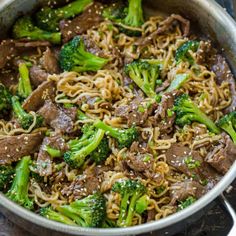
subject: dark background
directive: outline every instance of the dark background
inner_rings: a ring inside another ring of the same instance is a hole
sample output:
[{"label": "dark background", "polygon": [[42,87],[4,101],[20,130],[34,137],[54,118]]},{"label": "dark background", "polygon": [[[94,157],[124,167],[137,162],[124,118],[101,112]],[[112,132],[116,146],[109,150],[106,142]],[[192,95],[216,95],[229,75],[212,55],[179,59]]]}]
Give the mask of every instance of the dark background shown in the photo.
[{"label": "dark background", "polygon": [[[174,236],[226,236],[229,231],[231,227],[232,223],[230,216],[217,204],[211,210],[207,211],[203,217],[195,223],[190,226],[186,225],[183,231]],[[17,226],[4,216],[0,212],[0,236],[34,236]],[[236,0],[215,0],[218,2],[236,19]],[[231,204],[236,210],[236,180],[232,185],[233,187],[230,193],[226,193],[226,196]]]}]

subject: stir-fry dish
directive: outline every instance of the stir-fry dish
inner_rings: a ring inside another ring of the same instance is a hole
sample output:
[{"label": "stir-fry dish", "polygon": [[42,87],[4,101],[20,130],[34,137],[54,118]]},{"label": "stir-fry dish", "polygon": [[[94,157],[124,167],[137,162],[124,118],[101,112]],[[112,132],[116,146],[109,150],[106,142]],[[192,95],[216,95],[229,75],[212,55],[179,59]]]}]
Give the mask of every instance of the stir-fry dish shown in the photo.
[{"label": "stir-fry dish", "polygon": [[15,21],[9,39],[1,40],[0,51],[0,189],[6,197],[33,212],[49,219],[74,226],[107,228],[133,226],[160,219],[186,208],[210,190],[227,173],[236,158],[236,94],[234,78],[224,57],[217,51],[209,40],[196,35],[190,31],[190,22],[181,16],[173,14],[169,16],[146,16],[141,0],[115,1],[111,3],[88,0],[77,0],[60,4],[43,6],[32,15],[21,16]]}]

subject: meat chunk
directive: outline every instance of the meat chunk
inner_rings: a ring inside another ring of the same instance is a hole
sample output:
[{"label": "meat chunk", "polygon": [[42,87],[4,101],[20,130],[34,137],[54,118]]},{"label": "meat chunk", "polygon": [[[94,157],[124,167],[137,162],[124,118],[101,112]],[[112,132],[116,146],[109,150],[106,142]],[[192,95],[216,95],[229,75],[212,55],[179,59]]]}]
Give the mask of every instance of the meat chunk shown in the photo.
[{"label": "meat chunk", "polygon": [[156,107],[156,105],[155,103],[151,104],[147,101],[146,101],[141,97],[136,97],[135,99],[131,101],[128,105],[122,105],[116,108],[114,112],[115,116],[121,117],[122,118],[126,120],[129,126],[135,125],[139,125],[140,126],[144,125],[149,115],[151,115],[153,111]]},{"label": "meat chunk", "polygon": [[36,111],[41,107],[45,104],[44,103],[47,99],[51,99],[54,100],[55,96],[56,88],[55,83],[52,81],[45,81],[45,82],[41,84],[38,88],[34,90],[26,100],[24,101],[23,106],[24,109],[29,112],[30,111]]},{"label": "meat chunk", "polygon": [[50,74],[56,74],[60,73],[60,70],[57,59],[55,55],[49,47],[48,46],[46,50],[43,54],[43,58],[42,56],[41,62],[43,67],[46,71],[47,72]]},{"label": "meat chunk", "polygon": [[199,64],[203,65],[207,65],[209,61],[209,59],[212,55],[212,53],[214,53],[212,46],[210,41],[201,41],[198,49],[196,53],[196,63]]},{"label": "meat chunk", "polygon": [[170,116],[169,114],[169,110],[170,112],[174,105],[174,100],[175,98],[173,93],[167,93],[163,94],[161,102],[158,107],[153,117],[150,117],[150,120],[153,126],[159,127],[161,133],[169,134],[173,129],[173,127],[175,119],[175,115],[173,112]]},{"label": "meat chunk", "polygon": [[225,175],[236,159],[236,146],[232,141],[228,135],[224,135],[223,139],[220,141],[219,145],[214,147],[214,149],[210,152],[208,154],[205,160],[214,168],[220,173],[224,175],[224,173]]},{"label": "meat chunk", "polygon": [[55,131],[63,133],[69,133],[73,132],[73,128],[74,126],[72,118],[68,115],[60,108],[56,105],[50,100],[47,100],[44,105],[38,112],[44,119],[44,122],[55,130]]},{"label": "meat chunk", "polygon": [[103,19],[101,15],[102,7],[103,7],[101,3],[95,2],[90,6],[80,15],[76,17],[72,20],[64,20],[60,22],[60,30],[62,34],[63,40],[64,43],[69,41],[71,39],[77,35],[82,35],[80,34],[86,33],[87,30],[93,27],[96,27]]},{"label": "meat chunk", "polygon": [[192,150],[188,147],[178,143],[175,143],[171,145],[171,147],[166,151],[165,155],[166,155],[167,162],[170,166],[175,167],[178,171],[183,173],[190,177],[195,179],[199,181],[203,181],[207,180],[209,184],[209,187],[213,187],[212,183],[216,183],[219,179],[220,177],[214,169],[209,166],[209,164],[205,162],[198,151],[194,150]]},{"label": "meat chunk", "polygon": [[227,108],[224,110],[225,114],[226,114],[230,112],[235,111],[236,107],[236,90],[235,79],[230,69],[228,64],[223,56],[219,54],[218,54],[214,56],[211,62],[212,64],[212,70],[216,75],[216,80],[219,85],[223,82],[226,81],[229,83],[230,87],[231,94],[232,100],[231,105]]},{"label": "meat chunk", "polygon": [[190,180],[186,180],[183,182],[177,182],[171,185],[170,188],[170,192],[171,204],[175,204],[176,201],[182,201],[189,197],[190,196],[196,197],[198,199],[203,195],[207,192],[206,191],[205,187],[204,187],[197,182],[195,181]]},{"label": "meat chunk", "polygon": [[36,88],[41,84],[46,81],[47,81],[47,79],[49,75],[46,71],[39,66],[38,65],[34,65],[30,68],[29,73],[30,71],[30,76],[31,84]]},{"label": "meat chunk", "polygon": [[9,61],[17,55],[17,50],[15,46],[15,43],[13,41],[9,40],[3,40],[0,45],[0,56],[1,54],[0,61],[0,69],[4,68],[8,61]]},{"label": "meat chunk", "polygon": [[39,147],[42,142],[44,135],[44,134],[40,132],[36,132],[38,133],[24,134],[16,136],[11,136],[4,138],[0,140],[0,165],[10,164],[17,161],[24,156],[34,154],[37,150],[38,152]]},{"label": "meat chunk", "polygon": [[93,170],[88,170],[85,170],[82,175],[80,175],[72,182],[70,186],[65,187],[62,191],[62,194],[68,196],[72,195],[73,197],[73,199],[79,199],[89,195],[92,194],[100,189],[100,184],[101,180],[96,176]]},{"label": "meat chunk", "polygon": [[60,150],[62,154],[67,150],[67,146],[64,139],[60,136],[58,135],[50,137],[45,137],[39,151],[37,161],[37,169],[38,173],[42,176],[48,176],[52,174],[52,159],[46,150],[45,151],[46,146]]}]

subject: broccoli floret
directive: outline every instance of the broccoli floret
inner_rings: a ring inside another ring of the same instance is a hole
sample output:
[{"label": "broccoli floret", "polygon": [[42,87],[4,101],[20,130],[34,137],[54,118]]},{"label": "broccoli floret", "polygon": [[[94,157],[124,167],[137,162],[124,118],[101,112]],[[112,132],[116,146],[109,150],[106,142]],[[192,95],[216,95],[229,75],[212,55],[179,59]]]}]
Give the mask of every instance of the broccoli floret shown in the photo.
[{"label": "broccoli floret", "polygon": [[17,164],[16,168],[16,172],[12,185],[10,189],[7,193],[6,196],[13,201],[24,207],[28,209],[32,209],[33,207],[33,201],[29,199],[28,192],[28,188],[30,171],[29,166],[31,161],[31,157],[29,156],[24,156]]},{"label": "broccoli floret", "polygon": [[80,167],[84,164],[85,160],[85,158],[97,148],[101,142],[104,136],[105,131],[101,129],[97,129],[95,128],[91,125],[85,125],[82,130],[83,134],[83,136],[79,139],[71,140],[69,143],[69,148],[71,149],[64,154],[64,159],[67,164],[75,168],[79,168]]},{"label": "broccoli floret", "polygon": [[10,97],[11,97],[9,92],[7,88],[2,84],[0,84],[0,111],[1,115],[0,115],[1,117],[7,114],[8,114],[11,109]]},{"label": "broccoli floret", "polygon": [[119,1],[112,4],[111,4],[103,10],[102,14],[105,19],[109,19],[109,20],[118,22],[125,18],[127,15],[128,9],[123,2],[124,1]]},{"label": "broccoli floret", "polygon": [[188,61],[191,65],[194,64],[194,60],[190,54],[189,52],[190,50],[194,52],[196,52],[198,48],[200,43],[197,41],[195,41],[191,40],[186,42],[178,48],[176,52],[175,59],[178,65],[181,61]]},{"label": "broccoli floret", "polygon": [[104,9],[103,14],[103,16],[107,19],[111,20],[119,24],[120,31],[130,36],[140,36],[141,34],[141,30],[140,28],[144,22],[143,12],[142,7],[142,0],[129,0],[128,3],[128,7],[124,7],[126,6],[121,2],[115,5],[112,5]]},{"label": "broccoli floret", "polygon": [[26,64],[24,63],[20,63],[19,65],[19,69],[20,77],[18,85],[18,95],[23,98],[27,98],[32,92],[32,89],[30,80],[29,75],[29,71]]},{"label": "broccoli floret", "polygon": [[135,211],[135,206],[137,202],[138,199],[144,194],[145,194],[146,190],[145,186],[141,183],[139,181],[133,180],[128,179],[128,180],[117,181],[112,187],[112,191],[119,193],[121,196],[120,210],[119,217],[117,221],[117,225],[120,227],[127,227],[132,225],[132,221]]},{"label": "broccoli floret", "polygon": [[73,225],[76,226],[77,224],[72,220],[62,214],[57,212],[53,210],[49,207],[45,207],[47,208],[41,208],[40,211],[40,215],[50,220],[56,221],[62,223],[69,225]]},{"label": "broccoli floret", "polygon": [[78,1],[74,1],[63,7],[55,9],[49,8],[51,7],[43,7],[36,15],[37,25],[41,28],[50,32],[55,32],[59,31],[59,23],[61,20],[71,18],[79,14],[85,10],[87,6],[93,2],[92,0],[76,0]]},{"label": "broccoli floret", "polygon": [[103,138],[101,142],[97,148],[91,153],[90,154],[90,158],[97,164],[99,164],[105,160],[106,160],[106,158],[110,155],[111,151],[109,147],[108,140],[107,138]]},{"label": "broccoli floret", "polygon": [[232,112],[228,114],[223,117],[216,123],[218,127],[219,127],[229,134],[231,137],[234,143],[236,144],[236,111]]},{"label": "broccoli floret", "polygon": [[85,227],[101,227],[104,219],[106,215],[106,202],[104,196],[99,193],[95,193],[84,198],[73,202],[69,205],[65,205],[59,207],[56,209],[64,215],[70,218],[80,226]]},{"label": "broccoli floret", "polygon": [[59,150],[55,148],[53,148],[48,145],[47,144],[44,148],[45,151],[53,158],[61,157],[62,156],[62,152]]},{"label": "broccoli floret", "polygon": [[191,196],[189,197],[184,201],[180,201],[178,205],[177,211],[178,211],[182,210],[191,205],[196,201],[196,198]]},{"label": "broccoli floret", "polygon": [[187,94],[185,94],[178,96],[175,101],[174,110],[176,113],[176,118],[175,123],[180,126],[182,127],[185,125],[190,124],[194,121],[204,124],[205,124],[208,129],[212,132],[217,134],[221,131],[218,128],[210,118],[206,116],[206,114],[199,109],[196,104],[194,104]]},{"label": "broccoli floret", "polygon": [[12,166],[8,165],[4,166],[0,166],[0,191],[2,191],[9,185],[13,178],[13,176],[15,172],[14,168]]},{"label": "broccoli floret", "polygon": [[76,36],[69,42],[63,46],[60,52],[59,59],[61,69],[65,71],[85,72],[88,71],[96,71],[102,68],[108,61],[108,59],[102,58],[95,55],[91,53],[86,51],[85,46],[83,39],[79,36]]},{"label": "broccoli floret", "polygon": [[[11,102],[13,110],[14,113],[23,129],[28,129],[32,124],[34,120],[34,117],[30,114],[25,111],[24,110],[21,105],[18,97],[16,96],[12,96],[11,98]],[[40,127],[42,125],[43,121],[43,120],[42,116],[37,115],[36,118],[36,123],[35,127]]]},{"label": "broccoli floret", "polygon": [[189,74],[177,74],[175,78],[171,83],[169,87],[167,88],[166,92],[173,92],[171,91],[176,90],[180,88],[189,78]]},{"label": "broccoli floret", "polygon": [[31,18],[32,17],[26,16],[19,18],[16,22],[13,27],[13,37],[17,39],[26,38],[29,40],[45,40],[50,42],[54,44],[60,44],[61,42],[61,33],[53,33],[45,31],[35,26],[34,25]]},{"label": "broccoli floret", "polygon": [[160,72],[159,67],[159,65],[155,63],[151,63],[147,61],[135,61],[131,63],[126,65],[125,70],[126,73],[148,97],[152,98],[156,98],[157,96],[156,92],[155,91],[156,86],[156,82],[159,77]]},{"label": "broccoli floret", "polygon": [[133,142],[138,139],[138,131],[136,127],[132,127],[127,129],[122,129],[114,128],[110,126],[99,120],[97,120],[96,122],[95,120],[94,126],[105,131],[107,135],[108,135],[114,138],[118,141],[118,144],[119,148],[130,147]]}]

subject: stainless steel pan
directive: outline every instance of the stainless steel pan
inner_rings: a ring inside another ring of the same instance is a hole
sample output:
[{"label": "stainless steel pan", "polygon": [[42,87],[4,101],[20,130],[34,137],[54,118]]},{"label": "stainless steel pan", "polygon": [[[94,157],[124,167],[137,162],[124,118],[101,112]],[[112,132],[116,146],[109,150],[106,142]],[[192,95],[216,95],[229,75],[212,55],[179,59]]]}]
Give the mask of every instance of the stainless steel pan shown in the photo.
[{"label": "stainless steel pan", "polygon": [[[206,208],[210,207],[214,199],[219,198],[226,209],[228,209],[234,222],[236,219],[235,213],[221,193],[225,190],[236,177],[236,162],[230,170],[214,188],[194,204],[186,209],[182,211],[157,221],[137,226],[119,229],[92,229],[69,226],[50,221],[22,208],[10,201],[2,195],[0,195],[0,209],[12,220],[21,226],[38,235],[46,235],[47,230],[51,230],[49,235],[65,234],[82,235],[99,235],[103,236],[108,235],[135,235],[155,231],[155,235],[164,235],[164,231],[170,235],[187,223],[191,223],[203,214]],[[235,75],[236,73],[236,25],[232,18],[218,5],[212,0],[149,0],[144,1],[146,14],[154,15],[158,12],[171,13],[179,13],[190,19],[193,23],[197,24],[204,34],[208,36],[221,47]],[[44,1],[28,0],[0,0],[0,38],[4,37],[7,31],[16,17],[23,12],[27,13],[34,9],[36,5]],[[233,227],[229,235],[236,235],[236,228]]]}]

